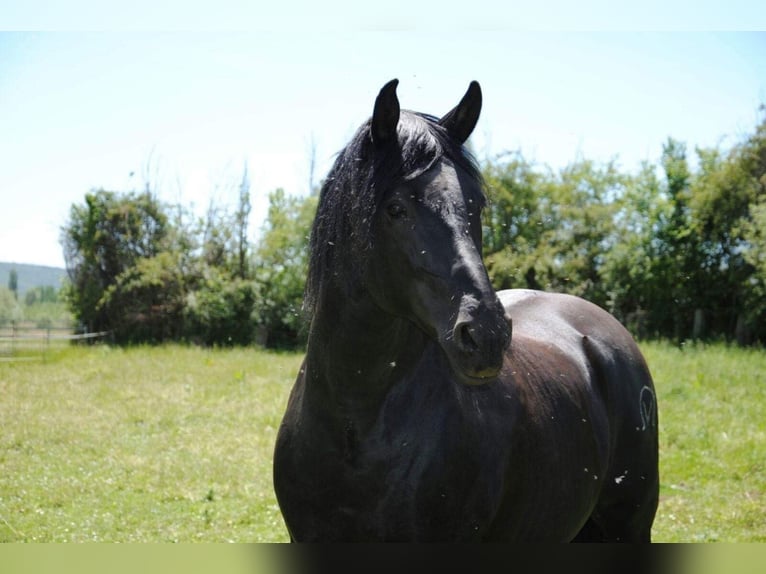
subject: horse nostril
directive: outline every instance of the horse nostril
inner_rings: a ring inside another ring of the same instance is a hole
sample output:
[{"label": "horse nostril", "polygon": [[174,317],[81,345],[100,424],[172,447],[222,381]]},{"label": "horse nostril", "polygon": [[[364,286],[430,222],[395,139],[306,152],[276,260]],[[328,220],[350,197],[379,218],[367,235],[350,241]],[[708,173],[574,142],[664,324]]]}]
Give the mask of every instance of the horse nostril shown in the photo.
[{"label": "horse nostril", "polygon": [[475,340],[472,333],[473,330],[468,322],[462,322],[455,326],[455,338],[460,348],[465,352],[473,352],[478,350],[479,346]]}]

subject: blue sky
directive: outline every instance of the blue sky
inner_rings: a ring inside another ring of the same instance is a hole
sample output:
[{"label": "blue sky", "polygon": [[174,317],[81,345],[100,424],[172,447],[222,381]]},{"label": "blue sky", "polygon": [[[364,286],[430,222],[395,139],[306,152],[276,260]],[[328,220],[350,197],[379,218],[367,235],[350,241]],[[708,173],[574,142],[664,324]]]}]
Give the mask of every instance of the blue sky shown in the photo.
[{"label": "blue sky", "polygon": [[[378,26],[310,29],[303,25],[286,30],[274,27],[242,32],[182,32],[122,31],[113,24],[101,32],[0,33],[0,260],[64,266],[58,235],[70,207],[92,188],[127,190],[142,187],[144,174],[150,173],[162,199],[203,209],[209,201],[232,202],[244,162],[249,165],[254,205],[251,235],[255,237],[262,222],[268,193],[279,186],[294,194],[307,193],[311,142],[315,145],[318,163],[316,179],[322,178],[335,154],[370,112],[378,90],[389,78],[400,78],[399,95],[402,107],[442,115],[459,100],[471,79],[481,82],[486,105],[471,144],[480,158],[520,148],[525,156],[557,169],[581,155],[604,162],[615,157],[624,169],[633,171],[641,160],[655,161],[668,135],[694,146],[729,146],[755,127],[760,103],[766,103],[766,33],[733,32],[540,31],[507,28],[474,30],[400,29],[382,17]],[[38,26],[63,30],[73,27],[59,20],[56,26]],[[21,20],[3,26],[8,30],[24,26]]]}]

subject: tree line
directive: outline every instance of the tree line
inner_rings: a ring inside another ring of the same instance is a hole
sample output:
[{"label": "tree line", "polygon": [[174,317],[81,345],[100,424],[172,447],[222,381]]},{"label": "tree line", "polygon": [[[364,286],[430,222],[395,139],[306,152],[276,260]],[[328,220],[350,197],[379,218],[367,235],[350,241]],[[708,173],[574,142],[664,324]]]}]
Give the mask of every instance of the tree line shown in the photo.
[{"label": "tree line", "polygon": [[0,329],[10,326],[16,327],[22,324],[31,325],[41,329],[50,328],[55,325],[68,326],[67,313],[60,299],[58,290],[52,286],[38,286],[26,289],[24,293],[20,295],[18,271],[12,266],[8,273],[7,285],[0,285]]},{"label": "tree line", "polygon": [[[483,248],[490,277],[497,289],[519,287],[567,292],[585,297],[616,315],[637,337],[646,338],[735,340],[742,345],[766,341],[766,117],[731,149],[695,149],[695,162],[683,142],[669,138],[657,163],[646,162],[634,173],[621,170],[616,161],[600,163],[581,157],[559,171],[530,161],[520,152],[506,153],[481,163],[489,201],[483,215]],[[73,205],[61,236],[70,281],[65,296],[82,331],[109,331],[118,343],[186,341],[210,345],[263,344],[273,347],[300,347],[305,343],[306,327],[301,308],[308,257],[308,239],[317,201],[316,194],[293,198],[280,189],[270,194],[268,214],[260,238],[252,244],[248,238],[250,207],[249,181],[246,167],[237,191],[237,206],[227,209],[211,204],[205,217],[196,217],[184,206],[162,204],[148,186],[143,192],[90,191],[82,203]]]},{"label": "tree line", "polygon": [[613,313],[639,337],[666,338],[678,341],[689,339],[724,339],[746,344],[766,341],[766,117],[753,132],[726,152],[716,149],[695,149],[697,164],[693,169],[685,144],[672,138],[665,141],[658,165],[646,161],[636,173],[622,173],[615,163],[598,164],[583,158],[557,172],[531,164],[520,154],[510,154],[486,166],[485,173],[491,200],[485,215],[484,251],[491,278],[497,288],[524,287],[567,292],[585,297]]},{"label": "tree line", "polygon": [[148,183],[141,192],[118,192],[99,189],[86,193],[83,203],[73,205],[60,235],[69,279],[64,295],[80,332],[109,332],[114,342],[122,344],[182,341],[207,345],[247,345],[255,342],[274,347],[300,346],[304,327],[301,314],[302,278],[298,270],[305,266],[305,230],[309,229],[315,198],[302,199],[290,198],[280,188],[270,195],[267,221],[261,239],[254,245],[249,241],[250,185],[246,165],[237,192],[237,205],[233,208],[211,203],[204,217],[195,216],[187,206],[162,203]]}]

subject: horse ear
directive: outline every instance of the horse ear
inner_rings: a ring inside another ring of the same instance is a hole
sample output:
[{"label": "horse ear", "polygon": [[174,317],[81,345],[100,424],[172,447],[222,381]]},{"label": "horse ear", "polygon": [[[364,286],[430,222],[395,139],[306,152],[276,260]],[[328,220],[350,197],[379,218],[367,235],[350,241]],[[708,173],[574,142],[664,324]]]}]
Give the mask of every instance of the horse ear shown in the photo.
[{"label": "horse ear", "polygon": [[459,104],[440,119],[439,124],[445,128],[452,136],[462,144],[466,141],[473,131],[478,121],[482,105],[482,94],[480,86],[478,82],[472,80],[466,93],[461,100]]},{"label": "horse ear", "polygon": [[376,99],[371,125],[371,135],[373,142],[377,145],[381,145],[396,139],[397,129],[400,113],[400,105],[396,93],[396,89],[398,85],[398,79],[393,79],[383,86]]}]

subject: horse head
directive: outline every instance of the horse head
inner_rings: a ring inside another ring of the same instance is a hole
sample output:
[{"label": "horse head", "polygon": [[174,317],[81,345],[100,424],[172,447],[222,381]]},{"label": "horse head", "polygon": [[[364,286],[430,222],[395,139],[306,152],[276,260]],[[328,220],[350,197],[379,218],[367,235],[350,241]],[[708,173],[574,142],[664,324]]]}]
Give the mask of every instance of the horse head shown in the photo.
[{"label": "horse head", "polygon": [[[381,177],[385,170],[373,180],[382,188],[373,220],[372,256],[367,267],[366,285],[378,305],[387,312],[408,318],[439,344],[460,380],[470,385],[489,382],[499,373],[511,335],[510,322],[490,282],[482,257],[481,211],[485,202],[481,177],[463,145],[473,130],[480,114],[482,99],[479,83],[473,82],[459,104],[439,120],[430,116],[400,110],[396,90],[397,80],[392,80],[380,91],[369,126],[369,134],[377,159],[373,165],[384,166],[392,156],[399,167],[399,177]],[[423,150],[435,146],[441,153]]]}]

